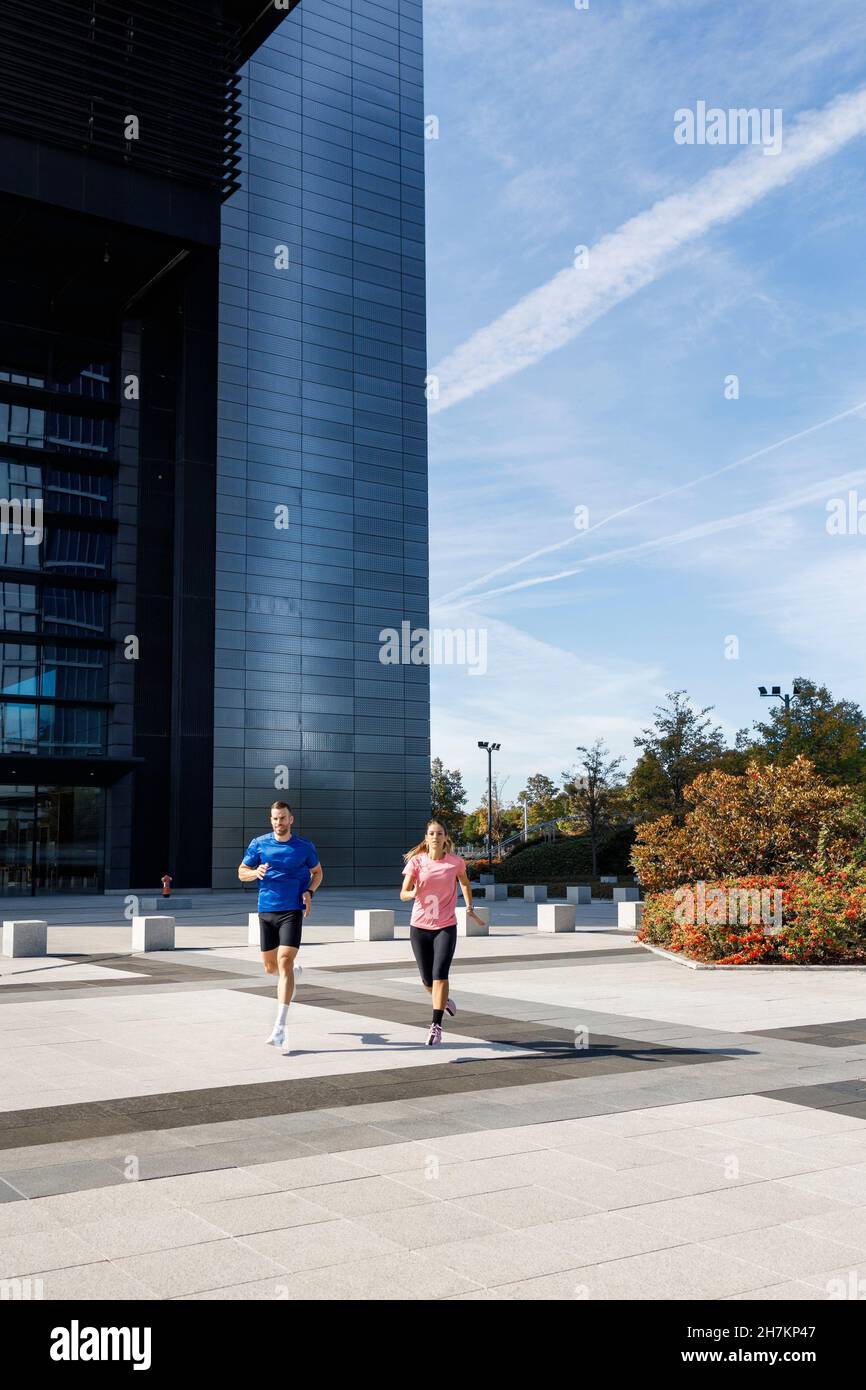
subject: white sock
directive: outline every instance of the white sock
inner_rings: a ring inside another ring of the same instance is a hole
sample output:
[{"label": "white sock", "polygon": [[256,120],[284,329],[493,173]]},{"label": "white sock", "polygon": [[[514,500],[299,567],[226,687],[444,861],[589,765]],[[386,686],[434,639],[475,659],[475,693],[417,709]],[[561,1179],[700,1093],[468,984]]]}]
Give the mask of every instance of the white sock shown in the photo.
[{"label": "white sock", "polygon": [[278,1007],[278,1013],[275,1027],[284,1028],[286,1023],[289,1005],[283,1004]]}]

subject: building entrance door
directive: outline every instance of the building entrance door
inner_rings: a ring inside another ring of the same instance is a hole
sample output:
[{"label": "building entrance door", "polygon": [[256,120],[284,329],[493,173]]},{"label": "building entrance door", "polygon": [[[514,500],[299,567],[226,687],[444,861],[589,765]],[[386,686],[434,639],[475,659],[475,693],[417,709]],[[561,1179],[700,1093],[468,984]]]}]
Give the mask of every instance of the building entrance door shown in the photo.
[{"label": "building entrance door", "polygon": [[0,897],[27,895],[33,893],[33,869],[35,810],[35,787],[0,786]]}]

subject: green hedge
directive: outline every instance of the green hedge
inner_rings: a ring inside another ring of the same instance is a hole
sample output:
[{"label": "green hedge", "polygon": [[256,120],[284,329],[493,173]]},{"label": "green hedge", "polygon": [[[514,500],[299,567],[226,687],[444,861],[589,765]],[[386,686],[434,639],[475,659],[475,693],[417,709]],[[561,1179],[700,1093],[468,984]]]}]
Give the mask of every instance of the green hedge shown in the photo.
[{"label": "green hedge", "polygon": [[[550,843],[540,842],[520,847],[493,869],[495,880],[501,883],[536,884],[572,883],[589,881],[592,867],[590,839],[586,835],[566,838]],[[615,874],[631,879],[632,873],[629,863],[629,856],[635,833],[631,826],[618,828],[599,848],[598,874]]]}]

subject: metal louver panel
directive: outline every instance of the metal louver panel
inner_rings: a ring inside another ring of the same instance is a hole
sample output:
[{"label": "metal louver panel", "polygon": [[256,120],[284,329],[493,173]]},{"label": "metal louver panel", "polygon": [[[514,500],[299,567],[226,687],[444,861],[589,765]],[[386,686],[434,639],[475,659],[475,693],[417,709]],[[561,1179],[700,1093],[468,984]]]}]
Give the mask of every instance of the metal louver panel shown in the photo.
[{"label": "metal louver panel", "polygon": [[[218,190],[223,199],[237,189],[239,105],[237,67],[240,60],[237,27],[207,13],[207,6],[158,0],[50,0],[0,0],[0,128],[196,186]],[[126,117],[138,117],[139,139],[126,140]]]}]

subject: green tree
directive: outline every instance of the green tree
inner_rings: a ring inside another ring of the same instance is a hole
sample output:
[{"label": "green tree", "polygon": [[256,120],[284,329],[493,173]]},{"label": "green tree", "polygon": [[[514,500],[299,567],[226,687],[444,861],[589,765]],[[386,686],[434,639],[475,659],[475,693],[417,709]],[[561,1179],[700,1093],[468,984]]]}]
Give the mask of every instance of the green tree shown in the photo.
[{"label": "green tree", "polygon": [[541,773],[535,773],[527,779],[526,787],[518,794],[517,800],[522,818],[523,803],[527,803],[529,820],[537,822],[552,819],[562,814],[564,810],[562,794],[552,779]]},{"label": "green tree", "polygon": [[431,761],[431,793],[432,815],[441,820],[449,834],[461,834],[465,818],[463,810],[467,795],[462,782],[462,773],[458,770],[447,770],[444,766],[442,759],[437,757]]},{"label": "green tree", "polygon": [[583,819],[590,838],[593,877],[598,877],[598,850],[605,833],[618,817],[621,805],[620,794],[622,783],[621,766],[624,761],[622,757],[611,758],[609,749],[600,737],[591,747],[578,746],[577,750],[582,756],[575,771],[562,774],[571,812]]},{"label": "green tree", "polygon": [[665,814],[672,815],[676,823],[681,823],[685,812],[684,788],[701,772],[708,770],[722,762],[726,753],[722,730],[708,719],[713,706],[698,710],[693,707],[685,691],[667,692],[668,705],[655,708],[655,723],[633,741],[643,752],[628,781],[628,797],[635,819],[641,822]]},{"label": "green tree", "polygon": [[787,765],[799,756],[807,757],[819,775],[832,785],[864,785],[866,781],[866,717],[858,704],[848,700],[835,700],[828,688],[802,676],[794,680],[794,693],[787,711],[781,701],[770,709],[767,722],[756,722],[754,727],[758,738],[755,750],[761,760]]}]

